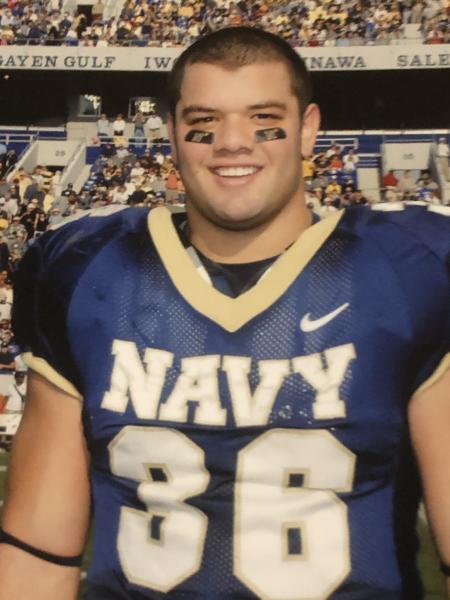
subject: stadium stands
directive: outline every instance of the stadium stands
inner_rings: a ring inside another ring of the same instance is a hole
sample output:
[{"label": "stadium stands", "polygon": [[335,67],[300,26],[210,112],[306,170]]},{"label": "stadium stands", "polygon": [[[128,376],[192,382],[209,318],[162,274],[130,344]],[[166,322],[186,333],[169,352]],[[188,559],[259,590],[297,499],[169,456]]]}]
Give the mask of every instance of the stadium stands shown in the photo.
[{"label": "stadium stands", "polygon": [[29,3],[11,0],[0,7],[0,44],[111,46],[184,46],[203,34],[225,26],[251,24],[280,34],[294,46],[347,46],[389,44],[412,40],[429,44],[449,43],[448,4],[443,0],[429,0],[412,3],[391,1],[384,2],[346,0],[322,2],[315,0],[301,0],[297,2],[290,0],[237,1],[223,0],[164,0],[160,2],[149,0],[126,0],[118,17],[103,9],[101,3],[79,9],[66,10],[67,2],[62,11],[60,2],[53,0]]}]

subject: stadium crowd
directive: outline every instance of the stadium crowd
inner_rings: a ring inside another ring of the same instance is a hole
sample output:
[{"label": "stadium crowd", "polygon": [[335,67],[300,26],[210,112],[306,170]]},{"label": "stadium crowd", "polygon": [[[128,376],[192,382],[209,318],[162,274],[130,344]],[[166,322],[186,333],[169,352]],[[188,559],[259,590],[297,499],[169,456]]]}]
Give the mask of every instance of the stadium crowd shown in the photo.
[{"label": "stadium crowd", "polygon": [[[111,205],[151,207],[165,205],[182,208],[186,198],[184,186],[172,160],[168,141],[163,138],[160,121],[154,113],[150,124],[159,127],[148,127],[146,120],[134,122],[134,137],[129,140],[123,136],[121,114],[112,122],[103,114],[97,123],[98,133],[98,157],[92,166],[90,176],[80,191],[76,191],[71,182],[57,194],[61,173],[57,170],[38,164],[30,173],[11,162],[8,179],[5,172],[0,178],[0,413],[15,414],[20,411],[26,382],[25,367],[21,360],[11,329],[12,284],[15,270],[26,249],[49,227],[57,225],[67,217],[82,215],[85,210]],[[321,219],[341,208],[364,205],[373,202],[372,198],[366,197],[358,187],[357,173],[359,158],[354,148],[334,144],[304,159],[302,164],[307,206]],[[382,201],[389,202],[401,200],[424,201],[434,204],[441,203],[438,186],[432,179],[428,171],[423,171],[417,178],[413,171],[397,172],[390,171],[382,177]],[[11,438],[0,436],[0,446],[8,446]],[[144,128],[144,137],[136,136],[136,126]],[[1,156],[12,156],[11,150],[6,148]]]},{"label": "stadium crowd", "polygon": [[[81,189],[77,192],[71,182],[59,193],[55,192],[61,176],[60,171],[41,165],[36,166],[30,174],[22,168],[13,168],[7,181],[5,177],[0,179],[0,232],[6,245],[1,254],[0,271],[6,271],[9,277],[14,271],[16,263],[28,245],[50,226],[82,211],[109,205],[158,206],[163,204],[184,207],[186,196],[184,185],[173,162],[168,141],[163,138],[142,137],[126,138],[122,135],[99,136],[97,150],[98,156],[92,165],[90,175]],[[307,206],[321,218],[341,208],[374,203],[374,198],[366,197],[358,187],[358,167],[359,157],[354,147],[341,147],[338,143],[326,148],[320,148],[312,157],[304,158],[302,164]],[[391,171],[382,177],[382,201],[389,202],[403,200],[427,202],[433,204],[441,204],[438,184],[432,180],[429,170],[425,170],[418,174],[412,171],[396,172]],[[111,132],[117,134],[117,119],[111,123],[105,114],[99,121],[107,123]],[[160,136],[160,129],[155,129],[153,134]]]},{"label": "stadium crowd", "polygon": [[109,16],[102,0],[97,0],[90,11],[75,10],[71,12],[64,9],[62,0],[0,0],[0,44],[111,46],[119,45],[138,46],[185,46],[201,35],[226,26],[250,24],[281,35],[293,46],[342,46],[372,44],[390,44],[402,37],[404,25],[418,24],[424,43],[450,43],[449,15],[450,0],[388,0],[381,2],[374,0],[330,0],[323,2],[316,0],[155,0],[126,0],[119,16]]}]

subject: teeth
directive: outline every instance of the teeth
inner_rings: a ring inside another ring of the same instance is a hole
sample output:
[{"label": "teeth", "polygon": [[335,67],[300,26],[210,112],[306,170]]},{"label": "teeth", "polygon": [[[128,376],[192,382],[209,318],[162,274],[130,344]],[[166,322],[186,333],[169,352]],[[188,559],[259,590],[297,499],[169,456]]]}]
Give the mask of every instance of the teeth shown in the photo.
[{"label": "teeth", "polygon": [[229,177],[233,177],[250,175],[256,173],[258,169],[255,167],[221,167],[214,169],[214,172],[220,176]]}]

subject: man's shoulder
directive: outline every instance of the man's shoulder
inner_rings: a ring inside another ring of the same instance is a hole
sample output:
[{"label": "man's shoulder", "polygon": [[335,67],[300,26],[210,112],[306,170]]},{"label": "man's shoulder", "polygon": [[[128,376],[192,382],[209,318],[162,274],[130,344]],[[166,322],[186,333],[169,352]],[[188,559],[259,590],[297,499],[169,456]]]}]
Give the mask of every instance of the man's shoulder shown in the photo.
[{"label": "man's shoulder", "polygon": [[413,265],[427,265],[434,268],[436,260],[442,265],[438,269],[450,270],[450,207],[439,205],[429,205],[425,202],[398,202],[394,203],[383,203],[362,207],[348,208],[341,222],[340,230],[361,241],[367,250],[369,246],[392,262],[393,268],[398,269],[405,265],[409,268]]},{"label": "man's shoulder", "polygon": [[56,225],[52,226],[38,241],[39,250],[49,257],[72,251],[80,251],[85,245],[98,246],[107,242],[114,237],[143,232],[147,227],[148,209],[140,209],[113,205],[94,209],[81,211],[76,214],[65,219]]},{"label": "man's shoulder", "polygon": [[438,205],[431,205],[424,201],[380,203],[362,207],[358,206],[347,211],[346,220],[348,225],[363,235],[367,235],[383,239],[388,239],[393,236],[403,242],[406,238],[419,240],[426,245],[432,246],[436,243],[441,243],[450,250],[450,206]]},{"label": "man's shoulder", "polygon": [[49,285],[53,282],[69,282],[77,279],[80,275],[97,256],[114,241],[137,239],[144,235],[148,232],[147,220],[148,209],[127,208],[120,210],[115,207],[105,207],[105,208],[86,211],[66,219],[59,223],[39,238],[28,250],[19,265],[19,269],[15,276],[16,285],[23,278],[44,281]]}]

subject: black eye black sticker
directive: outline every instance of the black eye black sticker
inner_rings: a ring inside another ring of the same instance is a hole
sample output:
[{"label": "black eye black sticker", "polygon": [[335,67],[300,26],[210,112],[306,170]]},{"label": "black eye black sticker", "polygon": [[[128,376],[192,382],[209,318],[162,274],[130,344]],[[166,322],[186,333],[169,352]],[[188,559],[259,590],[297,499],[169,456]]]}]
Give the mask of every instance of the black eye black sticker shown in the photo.
[{"label": "black eye black sticker", "polygon": [[277,127],[273,128],[269,128],[255,131],[256,140],[258,143],[270,141],[274,140],[285,139],[287,135],[284,129]]},{"label": "black eye black sticker", "polygon": [[[287,135],[284,129],[276,127],[274,128],[269,128],[255,131],[256,142],[260,143],[274,140],[285,139]],[[190,130],[185,137],[185,141],[195,143],[212,144],[215,135],[211,132],[207,132],[199,130]]]},{"label": "black eye black sticker", "polygon": [[213,140],[213,132],[206,132],[199,130],[192,130],[187,133],[185,137],[185,141],[189,142],[198,143],[208,144],[212,144]]}]

